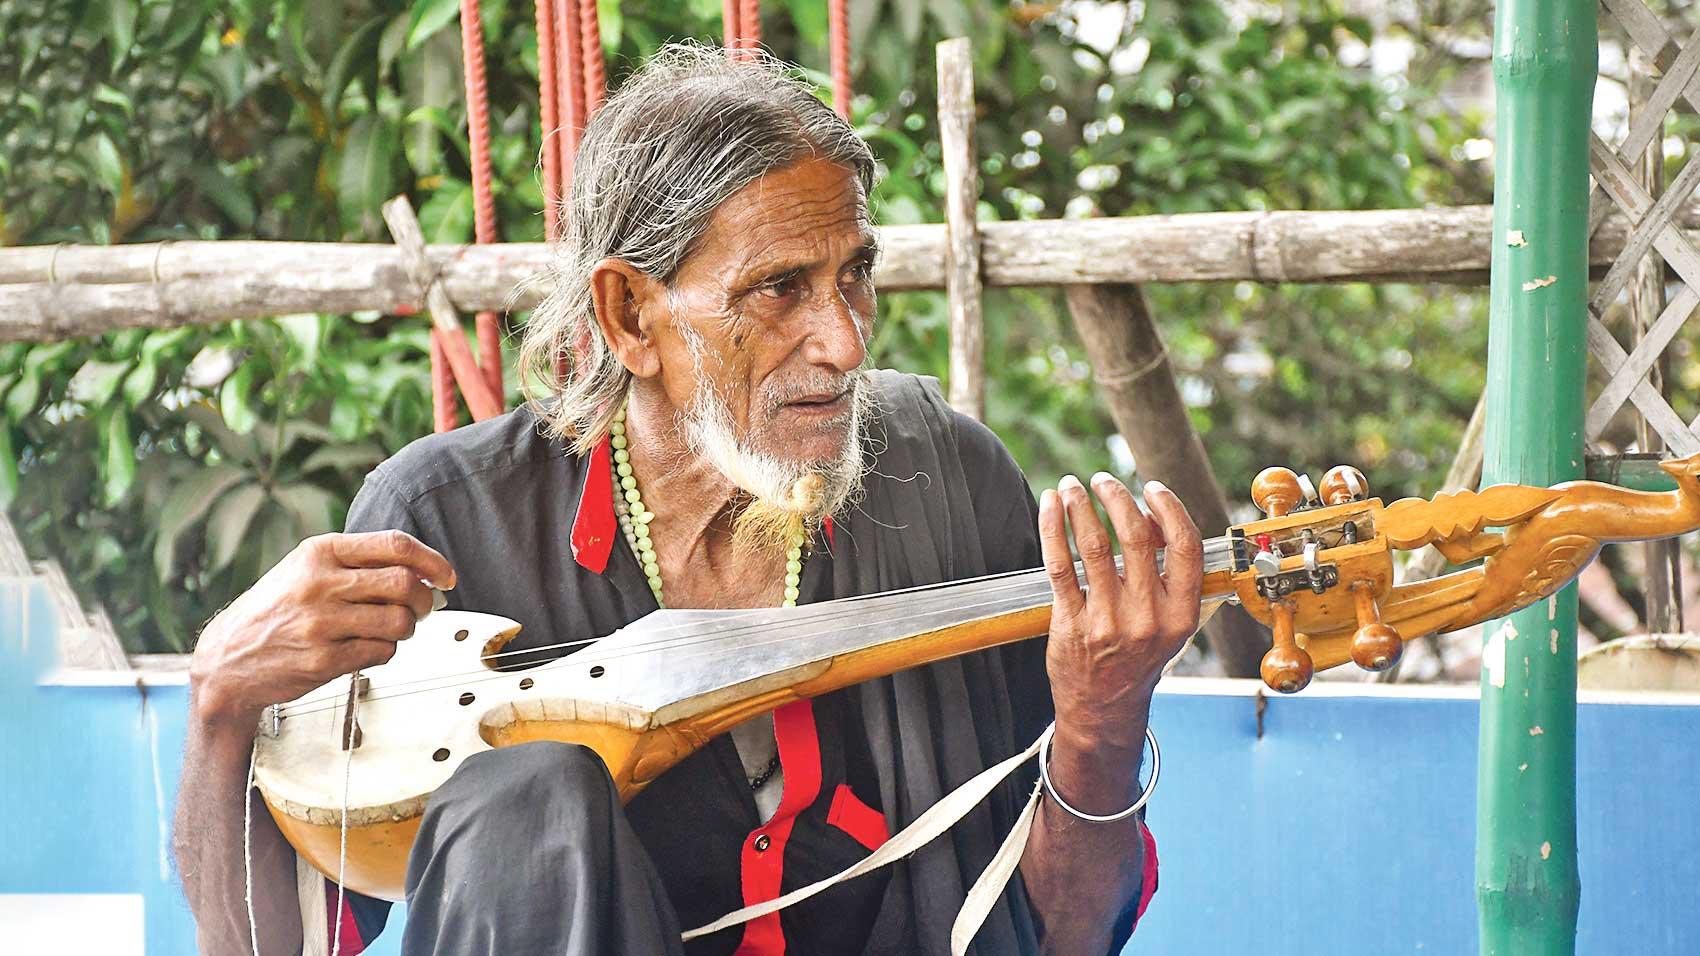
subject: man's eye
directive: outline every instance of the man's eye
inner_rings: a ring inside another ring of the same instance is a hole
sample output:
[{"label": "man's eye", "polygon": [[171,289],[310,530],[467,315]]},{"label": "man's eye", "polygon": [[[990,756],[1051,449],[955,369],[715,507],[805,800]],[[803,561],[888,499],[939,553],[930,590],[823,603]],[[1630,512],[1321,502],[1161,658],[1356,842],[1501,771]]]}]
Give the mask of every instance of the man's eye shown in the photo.
[{"label": "man's eye", "polygon": [[786,298],[796,291],[798,282],[795,276],[785,276],[770,281],[758,286],[756,291],[766,296],[774,298]]},{"label": "man's eye", "polygon": [[862,262],[851,266],[846,275],[847,281],[853,284],[862,284],[872,279],[872,263]]}]

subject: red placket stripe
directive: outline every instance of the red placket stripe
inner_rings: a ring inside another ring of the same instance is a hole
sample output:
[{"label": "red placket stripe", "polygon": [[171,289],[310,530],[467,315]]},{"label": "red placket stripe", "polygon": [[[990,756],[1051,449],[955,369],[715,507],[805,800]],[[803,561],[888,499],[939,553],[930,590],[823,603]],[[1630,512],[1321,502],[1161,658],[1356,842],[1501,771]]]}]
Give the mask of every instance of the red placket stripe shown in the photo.
[{"label": "red placket stripe", "polygon": [[569,538],[571,553],[577,563],[597,574],[603,573],[609,560],[616,537],[619,533],[613,501],[611,436],[605,436],[591,453]]},{"label": "red placket stripe", "polygon": [[[775,735],[783,777],[782,799],[772,819],[746,836],[741,855],[741,880],[744,906],[752,905],[781,896],[785,848],[799,814],[819,797],[822,779],[819,739],[810,699],[787,704],[774,711]],[[734,956],[783,956],[786,946],[778,912],[746,922],[744,935]]]}]

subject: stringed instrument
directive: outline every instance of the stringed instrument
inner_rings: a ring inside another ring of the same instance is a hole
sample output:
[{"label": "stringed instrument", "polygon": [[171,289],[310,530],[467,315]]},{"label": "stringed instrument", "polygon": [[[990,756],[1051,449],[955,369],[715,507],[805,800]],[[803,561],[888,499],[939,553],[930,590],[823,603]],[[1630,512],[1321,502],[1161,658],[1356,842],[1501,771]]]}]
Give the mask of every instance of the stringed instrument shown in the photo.
[{"label": "stringed instrument", "polygon": [[[408,855],[429,797],[468,756],[492,748],[543,740],[583,743],[602,756],[624,800],[719,734],[768,710],[920,665],[1048,632],[1051,589],[1042,568],[784,609],[657,611],[601,639],[553,646],[571,655],[517,669],[507,645],[520,628],[508,619],[481,613],[438,611],[426,617],[389,663],[336,681],[266,712],[257,738],[255,780],[286,839],[318,870],[370,896],[401,900]],[[1205,542],[1202,603],[1207,614],[1226,601],[1237,602],[1273,630],[1273,645],[1261,665],[1264,682],[1285,694],[1303,689],[1315,672],[1350,660],[1375,671],[1396,663],[1404,640],[1501,616],[1551,595],[1578,574],[1604,543],[1672,536],[1700,528],[1699,455],[1661,464],[1677,483],[1676,491],[1652,494],[1584,480],[1543,488],[1508,485],[1381,504],[1355,469],[1337,466],[1317,486],[1286,468],[1266,469],[1253,484],[1253,499],[1265,516]],[[1393,554],[1431,544],[1453,563],[1484,562],[1429,581],[1396,584]]]}]

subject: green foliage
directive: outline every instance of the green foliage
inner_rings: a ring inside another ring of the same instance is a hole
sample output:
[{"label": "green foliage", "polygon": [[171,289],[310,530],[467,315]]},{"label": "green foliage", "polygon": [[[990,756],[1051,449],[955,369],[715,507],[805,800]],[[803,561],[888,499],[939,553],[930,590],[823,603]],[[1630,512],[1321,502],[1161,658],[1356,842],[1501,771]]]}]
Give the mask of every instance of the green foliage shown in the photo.
[{"label": "green foliage", "polygon": [[264,322],[239,322],[208,333],[195,329],[126,332],[98,341],[0,347],[0,382],[5,386],[8,446],[4,486],[25,538],[66,564],[87,594],[100,595],[124,635],[143,637],[151,649],[186,649],[197,626],[306,536],[336,529],[364,472],[429,426],[428,333],[416,323],[387,319],[297,315]]},{"label": "green foliage", "polygon": [[[211,238],[388,241],[377,209],[397,191],[411,195],[430,242],[470,242],[473,205],[455,0],[75,0],[13,0],[0,14],[0,241],[9,244]],[[1297,0],[1245,21],[1210,3],[1152,0],[1117,20],[1118,5],[852,0],[857,123],[888,171],[873,200],[883,223],[938,221],[944,188],[937,134],[932,44],[947,36],[970,36],[977,64],[983,217],[993,219],[1276,208],[1348,208],[1479,201],[1482,186],[1446,160],[1452,145],[1477,133],[1475,120],[1438,111],[1428,88],[1397,88],[1341,61],[1342,46],[1367,40],[1371,29],[1333,0]],[[61,560],[87,600],[102,602],[137,649],[186,649],[199,625],[303,536],[336,527],[366,469],[430,427],[426,326],[420,317],[305,316],[0,349],[0,490],[33,553]],[[1205,286],[1147,289],[1205,441],[1230,494],[1271,461],[1317,470],[1349,459],[1392,494],[1432,489],[1480,386],[1486,324],[1480,296],[1425,288]],[[986,296],[989,417],[1036,481],[1113,466],[1109,422],[1057,291],[996,289]],[[483,0],[497,213],[503,240],[541,239],[536,36],[529,2]],[[613,82],[668,38],[720,36],[716,0],[602,0],[601,27]],[[941,294],[886,295],[873,351],[882,364],[945,376],[947,323]],[[784,0],[764,5],[764,39],[776,53],[822,75],[827,61],[825,0]]]}]

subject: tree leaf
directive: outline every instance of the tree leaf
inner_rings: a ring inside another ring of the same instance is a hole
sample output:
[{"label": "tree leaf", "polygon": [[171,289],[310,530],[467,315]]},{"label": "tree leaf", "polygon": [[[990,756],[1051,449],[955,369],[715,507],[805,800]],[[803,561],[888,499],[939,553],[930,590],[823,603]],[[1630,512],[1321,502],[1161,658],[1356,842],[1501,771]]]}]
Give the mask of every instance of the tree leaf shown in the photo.
[{"label": "tree leaf", "polygon": [[15,423],[20,423],[28,419],[35,410],[40,398],[41,388],[41,379],[39,371],[30,368],[26,365],[17,382],[6,392],[5,407],[9,420]]},{"label": "tree leaf", "polygon": [[345,230],[372,232],[380,220],[379,208],[395,191],[395,165],[397,137],[393,125],[379,115],[369,114],[360,118],[351,129],[344,145],[338,170],[337,190],[341,219]]},{"label": "tree leaf", "polygon": [[322,94],[323,109],[327,115],[334,116],[338,114],[344,94],[356,71],[362,69],[378,55],[380,39],[391,18],[385,16],[376,16],[369,19],[344,41],[332,59],[325,76]]},{"label": "tree leaf", "polygon": [[99,83],[96,88],[91,98],[96,102],[116,107],[124,113],[126,118],[132,117],[134,113],[133,105],[129,97],[124,93],[105,83]]},{"label": "tree leaf", "polygon": [[323,333],[322,317],[314,312],[275,317],[274,321],[291,341],[300,354],[295,362],[296,368],[311,369],[317,364]]},{"label": "tree leaf", "polygon": [[158,380],[158,361],[151,356],[144,356],[124,379],[122,390],[127,405],[131,408],[141,405],[151,397]]},{"label": "tree leaf", "polygon": [[[606,54],[612,55],[618,51],[623,34],[623,16],[621,8],[621,0],[597,0],[599,31],[599,40]],[[824,12],[825,4],[817,4]]]},{"label": "tree leaf", "polygon": [[220,570],[228,566],[245,541],[248,528],[255,514],[266,499],[265,489],[256,482],[243,484],[228,491],[219,498],[207,518],[206,537],[210,569]]},{"label": "tree leaf", "polygon": [[254,564],[261,570],[268,569],[283,559],[307,534],[302,530],[298,518],[283,506],[264,509],[256,532],[251,532],[249,536],[258,540]]},{"label": "tree leaf", "polygon": [[124,59],[134,44],[137,15],[136,0],[107,0],[108,16],[106,20],[107,32],[113,43],[113,62],[114,66]]},{"label": "tree leaf", "polygon": [[124,498],[134,481],[137,469],[137,458],[127,409],[114,409],[107,415],[105,427],[104,501],[107,507],[114,507]]},{"label": "tree leaf", "polygon": [[299,468],[301,475],[307,475],[321,469],[329,469],[342,473],[358,469],[363,474],[381,462],[385,457],[383,451],[375,445],[368,443],[327,445],[316,450],[303,461]]},{"label": "tree leaf", "polygon": [[458,0],[414,0],[405,47],[410,51],[416,48],[458,17],[459,7]]},{"label": "tree leaf", "polygon": [[101,408],[109,403],[130,366],[128,362],[111,362],[92,360],[82,364],[67,384],[67,397],[93,408]]},{"label": "tree leaf", "polygon": [[233,181],[216,162],[196,166],[189,173],[189,178],[197,187],[201,195],[212,202],[231,222],[239,230],[245,232],[251,230],[255,224],[256,214],[254,202],[250,192]]},{"label": "tree leaf", "polygon": [[458,184],[435,191],[419,210],[420,225],[428,243],[439,244],[462,244],[472,241],[474,212],[473,195],[470,184]]},{"label": "tree leaf", "polygon": [[210,505],[227,489],[249,476],[244,470],[229,465],[210,465],[196,469],[177,485],[160,509],[154,546],[154,561],[159,581],[170,581],[174,568],[179,540],[184,532],[205,516]]},{"label": "tree leaf", "polygon": [[338,497],[325,488],[315,485],[302,483],[285,486],[276,490],[273,496],[299,521],[299,537],[305,537],[337,530],[335,515],[339,505]]},{"label": "tree leaf", "polygon": [[9,508],[16,499],[19,485],[19,476],[18,461],[13,441],[12,429],[9,424],[0,423],[0,508]]},{"label": "tree leaf", "polygon": [[377,50],[378,64],[380,75],[386,73],[403,50],[411,22],[410,16],[402,13],[391,18],[381,35]]},{"label": "tree leaf", "polygon": [[226,425],[238,435],[244,435],[253,430],[259,418],[253,404],[250,387],[255,366],[251,361],[241,365],[236,372],[226,379],[220,389],[219,410]]},{"label": "tree leaf", "polygon": [[123,160],[111,138],[104,131],[95,135],[90,142],[86,157],[96,181],[113,196],[118,196],[123,189],[125,173]]}]

